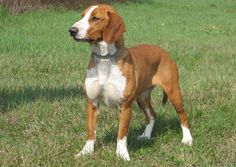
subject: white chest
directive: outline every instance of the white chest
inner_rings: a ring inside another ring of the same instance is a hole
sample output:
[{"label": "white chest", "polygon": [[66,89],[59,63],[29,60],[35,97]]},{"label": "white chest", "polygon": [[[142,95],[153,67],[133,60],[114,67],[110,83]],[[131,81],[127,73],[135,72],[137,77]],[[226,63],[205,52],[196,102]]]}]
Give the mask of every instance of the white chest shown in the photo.
[{"label": "white chest", "polygon": [[86,91],[88,98],[95,102],[96,101],[101,97],[103,97],[107,105],[115,104],[119,104],[123,98],[124,93],[126,86],[126,79],[123,75],[118,66],[114,64],[112,64],[110,60],[101,60],[95,64],[95,67],[87,71],[86,77],[85,84]]}]

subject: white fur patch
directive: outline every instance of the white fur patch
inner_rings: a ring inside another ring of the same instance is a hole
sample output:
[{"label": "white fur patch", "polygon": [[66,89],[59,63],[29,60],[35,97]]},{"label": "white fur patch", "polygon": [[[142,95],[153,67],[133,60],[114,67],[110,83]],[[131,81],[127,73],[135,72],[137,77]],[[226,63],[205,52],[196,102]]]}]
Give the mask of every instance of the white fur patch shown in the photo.
[{"label": "white fur patch", "polygon": [[108,44],[104,41],[102,41],[95,44],[92,44],[90,45],[93,52],[99,55],[104,56],[108,54],[108,53],[112,55],[116,53],[117,52],[117,48],[116,48],[114,43],[110,44]]},{"label": "white fur patch", "polygon": [[117,148],[116,152],[117,156],[127,161],[130,161],[129,152],[128,154],[127,145],[127,138],[126,135],[123,139],[119,140],[117,140]]},{"label": "white fur patch", "polygon": [[155,120],[150,120],[150,123],[146,125],[145,131],[142,133],[143,134],[139,136],[138,139],[145,139],[143,138],[147,139],[150,139],[151,138],[151,134],[154,126]]},{"label": "white fur patch", "polygon": [[77,158],[81,157],[81,156],[90,154],[94,152],[94,148],[95,140],[87,140],[86,144],[85,145],[82,150],[83,151],[79,151],[81,152],[74,156]]},{"label": "white fur patch", "polygon": [[92,101],[96,101],[101,92],[102,88],[100,84],[99,85],[99,80],[98,73],[96,68],[91,68],[93,69],[87,70],[85,83],[85,87],[87,95]]},{"label": "white fur patch", "polygon": [[90,24],[89,25],[89,20],[90,16],[94,9],[98,7],[99,6],[92,6],[85,15],[82,19],[75,23],[72,27],[74,27],[78,28],[78,32],[76,36],[77,39],[85,39],[87,34],[87,32],[89,28]]},{"label": "white fur patch", "polygon": [[126,85],[126,78],[125,78],[117,65],[111,65],[110,70],[110,74],[108,79],[103,85],[103,94],[105,99],[105,103],[108,104],[115,104],[120,103],[123,98],[124,93]]},{"label": "white fur patch", "polygon": [[113,65],[107,64],[106,70],[101,70],[100,65],[99,63],[98,65],[91,69],[87,71],[86,79],[85,82],[85,86],[87,95],[92,101],[96,101],[100,96],[103,96],[106,104],[116,104],[120,103],[123,98],[124,90],[125,92],[126,83],[126,79],[122,74],[122,73],[117,65]]},{"label": "white fur patch", "polygon": [[192,145],[192,141],[193,141],[190,131],[190,130],[182,125],[181,126],[183,134],[182,143],[189,145]]},{"label": "white fur patch", "polygon": [[145,131],[142,133],[143,134],[139,136],[138,139],[147,138],[145,139],[150,139],[151,138],[151,134],[155,123],[155,121],[153,117],[150,113],[150,112],[149,108],[146,108],[146,111],[150,120],[150,123],[146,125]]},{"label": "white fur patch", "polygon": [[[95,57],[94,58],[95,67],[87,71],[85,83],[86,92],[88,97],[93,101],[97,100],[99,97],[103,97],[107,105],[118,104],[120,103],[123,98],[124,93],[126,86],[126,79],[123,75],[118,66],[110,59],[99,59]],[[110,49],[112,50],[107,50],[111,55],[115,49]]]}]

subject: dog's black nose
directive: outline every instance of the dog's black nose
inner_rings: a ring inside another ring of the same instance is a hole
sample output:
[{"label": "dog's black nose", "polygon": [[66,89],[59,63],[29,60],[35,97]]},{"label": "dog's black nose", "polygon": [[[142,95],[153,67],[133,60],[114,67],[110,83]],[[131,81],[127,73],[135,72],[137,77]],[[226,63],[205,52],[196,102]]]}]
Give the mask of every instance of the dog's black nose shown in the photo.
[{"label": "dog's black nose", "polygon": [[69,30],[70,35],[72,36],[76,36],[76,35],[78,32],[78,28],[74,27],[71,27]]}]

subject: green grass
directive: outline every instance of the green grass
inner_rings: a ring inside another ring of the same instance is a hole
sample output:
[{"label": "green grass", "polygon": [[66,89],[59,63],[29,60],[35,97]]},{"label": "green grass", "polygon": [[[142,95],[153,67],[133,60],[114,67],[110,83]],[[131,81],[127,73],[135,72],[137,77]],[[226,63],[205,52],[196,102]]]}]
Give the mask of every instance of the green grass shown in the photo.
[{"label": "green grass", "polygon": [[172,106],[168,105],[166,113],[160,109],[161,99],[161,91],[157,88],[153,93],[152,102],[158,116],[151,140],[141,142],[135,139],[141,133],[145,126],[143,113],[134,105],[133,115],[128,138],[128,145],[131,161],[127,163],[116,157],[115,151],[116,147],[116,135],[118,123],[118,110],[102,106],[97,131],[97,141],[94,155],[75,160],[74,155],[81,150],[86,140],[86,125],[85,98],[83,94],[83,79],[89,59],[90,49],[88,45],[74,42],[68,34],[68,29],[80,16],[81,11],[52,10],[42,11],[36,11],[15,16],[9,16],[4,8],[0,8],[0,166],[236,166],[236,40],[236,3],[231,0],[178,0],[174,1],[168,0],[155,0],[140,3],[118,4],[114,5],[123,17],[127,27],[125,38],[126,47],[142,43],[150,43],[159,45],[168,51],[178,64],[180,73],[180,81],[184,97],[185,110],[189,116],[194,143],[191,147],[181,144],[181,130],[177,116]]}]

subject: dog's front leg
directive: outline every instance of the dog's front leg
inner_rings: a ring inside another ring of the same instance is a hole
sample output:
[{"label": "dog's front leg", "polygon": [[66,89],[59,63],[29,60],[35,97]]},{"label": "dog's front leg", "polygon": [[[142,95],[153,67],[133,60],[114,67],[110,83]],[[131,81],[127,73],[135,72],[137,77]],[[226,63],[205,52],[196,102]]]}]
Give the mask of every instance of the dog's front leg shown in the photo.
[{"label": "dog's front leg", "polygon": [[117,156],[121,157],[123,159],[129,161],[130,159],[129,154],[127,148],[127,139],[128,129],[131,117],[132,112],[131,107],[132,106],[127,106],[123,105],[121,108],[120,115],[120,120],[118,133],[117,144],[117,148],[116,152]]},{"label": "dog's front leg", "polygon": [[87,108],[87,130],[88,134],[87,141],[81,152],[76,155],[76,157],[80,157],[80,156],[89,154],[93,153],[94,149],[94,146],[96,138],[96,125],[98,113],[98,108],[96,104],[90,101],[88,101]]}]

